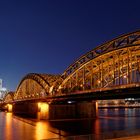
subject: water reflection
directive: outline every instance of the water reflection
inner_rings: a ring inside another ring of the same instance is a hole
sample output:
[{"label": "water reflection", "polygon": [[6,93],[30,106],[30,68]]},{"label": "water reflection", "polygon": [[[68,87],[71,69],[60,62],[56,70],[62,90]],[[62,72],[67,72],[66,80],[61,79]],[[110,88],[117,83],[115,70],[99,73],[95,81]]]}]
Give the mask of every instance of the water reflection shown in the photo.
[{"label": "water reflection", "polygon": [[126,131],[129,133],[138,129],[139,131],[140,127],[140,108],[131,109],[129,108],[125,109],[121,108],[123,109],[99,109],[99,117],[96,119],[85,119],[81,120],[57,121],[49,121],[51,122],[45,121],[41,121],[37,122],[27,119],[23,119],[16,117],[13,116],[12,113],[6,113],[0,112],[0,140],[26,140],[24,139],[31,140],[36,140],[54,138],[59,138],[60,136],[83,135],[91,134],[95,134],[97,139],[100,139],[100,135],[103,133],[107,133],[111,134],[113,130],[114,131]]},{"label": "water reflection", "polygon": [[13,138],[12,133],[12,113],[6,113],[5,120],[5,125],[6,123],[5,128],[5,129],[4,133],[5,131],[4,136],[6,140],[11,140],[12,136]]},{"label": "water reflection", "polygon": [[[99,113],[101,118],[100,120],[101,122],[101,126],[102,130],[100,131],[119,130],[129,130],[140,129],[139,125],[138,127],[137,124],[138,121],[140,124],[140,108],[122,108],[120,109],[100,109]],[[105,128],[102,126],[106,125],[106,130],[102,128]]]},{"label": "water reflection", "polygon": [[35,137],[36,140],[44,139],[53,138],[58,138],[58,134],[52,133],[50,129],[49,131],[50,125],[48,122],[37,122],[36,126]]}]

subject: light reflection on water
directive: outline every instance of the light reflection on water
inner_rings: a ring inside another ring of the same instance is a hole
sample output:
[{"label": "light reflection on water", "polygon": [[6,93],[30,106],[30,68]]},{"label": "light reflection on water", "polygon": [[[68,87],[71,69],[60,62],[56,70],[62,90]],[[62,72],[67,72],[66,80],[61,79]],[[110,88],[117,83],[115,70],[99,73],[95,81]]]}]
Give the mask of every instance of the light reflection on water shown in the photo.
[{"label": "light reflection on water", "polygon": [[6,117],[5,122],[6,126],[5,124],[5,132],[4,130],[5,134],[5,138],[8,140],[12,137],[12,130],[11,132],[12,126],[12,118],[11,120],[12,116],[12,113],[6,113]]},{"label": "light reflection on water", "polygon": [[[101,122],[101,130],[103,132],[115,130],[127,130],[132,131],[130,130],[140,129],[140,108],[124,108],[120,109],[100,109],[99,113],[101,118],[99,121]],[[106,127],[102,127],[103,126],[105,125],[106,123]]]},{"label": "light reflection on water", "polygon": [[8,113],[0,112],[0,140],[38,140],[50,138],[54,138],[59,137],[58,135],[53,133],[48,130],[49,124],[48,122],[33,122],[29,120],[21,118],[16,117],[13,117],[12,113]]},{"label": "light reflection on water", "polygon": [[106,133],[108,132],[124,130],[130,132],[134,130],[140,129],[140,108],[136,108],[132,109],[128,108],[120,109],[99,109],[99,117],[96,119],[92,119],[90,120],[86,119],[82,120],[64,121],[53,121],[47,122],[49,121],[44,121],[34,122],[30,120],[17,118],[13,117],[11,113],[6,113],[0,112],[0,140],[16,140],[14,139],[21,140],[36,140],[52,138],[58,138],[59,136],[60,135],[65,136],[76,135],[97,134]]},{"label": "light reflection on water", "polygon": [[51,132],[50,133],[49,127],[50,127],[48,122],[37,122],[36,126],[35,137],[36,140],[50,138],[58,138],[58,135]]}]

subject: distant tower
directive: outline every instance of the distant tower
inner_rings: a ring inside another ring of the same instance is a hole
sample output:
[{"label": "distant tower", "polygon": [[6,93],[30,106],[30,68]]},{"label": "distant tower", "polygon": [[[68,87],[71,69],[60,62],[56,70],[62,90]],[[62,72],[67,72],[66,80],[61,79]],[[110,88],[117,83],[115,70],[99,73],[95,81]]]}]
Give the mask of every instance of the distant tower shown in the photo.
[{"label": "distant tower", "polygon": [[2,86],[2,79],[0,79],[0,99],[4,98],[5,94],[7,93],[7,89],[3,87]]},{"label": "distant tower", "polygon": [[2,79],[0,79],[0,91],[2,88]]}]

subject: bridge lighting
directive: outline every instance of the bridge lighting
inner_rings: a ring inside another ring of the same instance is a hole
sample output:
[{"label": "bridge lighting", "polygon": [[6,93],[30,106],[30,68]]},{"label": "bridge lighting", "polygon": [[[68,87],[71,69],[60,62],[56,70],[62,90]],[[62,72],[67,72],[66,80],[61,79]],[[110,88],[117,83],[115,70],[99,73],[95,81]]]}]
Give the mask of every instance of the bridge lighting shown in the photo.
[{"label": "bridge lighting", "polygon": [[127,98],[124,100],[128,101],[126,100],[130,101],[134,101],[136,99],[132,98]]},{"label": "bridge lighting", "polygon": [[71,104],[72,102],[73,101],[68,101],[68,104]]},{"label": "bridge lighting", "polygon": [[41,107],[41,103],[39,101],[38,106],[39,109]]},{"label": "bridge lighting", "polygon": [[50,111],[49,110],[49,105],[48,104],[44,102],[43,104],[43,102],[39,102],[38,104],[38,108],[39,112],[43,112],[41,113],[46,112]]},{"label": "bridge lighting", "polygon": [[68,104],[75,103],[75,101],[67,101]]},{"label": "bridge lighting", "polygon": [[52,93],[54,86],[52,86],[51,85],[50,90],[49,92]]},{"label": "bridge lighting", "polygon": [[59,89],[62,89],[62,86],[60,84]]},{"label": "bridge lighting", "polygon": [[97,81],[99,85],[101,82],[100,80]]},{"label": "bridge lighting", "polygon": [[7,104],[7,110],[8,112],[12,112],[12,110],[13,106],[11,104]]},{"label": "bridge lighting", "polygon": [[123,78],[127,78],[126,74],[125,76],[124,74]]}]

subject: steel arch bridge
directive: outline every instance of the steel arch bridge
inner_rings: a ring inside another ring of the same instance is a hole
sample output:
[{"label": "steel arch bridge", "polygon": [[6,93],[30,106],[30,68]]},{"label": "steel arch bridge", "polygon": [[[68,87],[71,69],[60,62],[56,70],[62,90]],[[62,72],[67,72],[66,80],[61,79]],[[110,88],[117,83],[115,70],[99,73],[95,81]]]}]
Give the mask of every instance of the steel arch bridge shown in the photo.
[{"label": "steel arch bridge", "polygon": [[51,92],[52,94],[52,89],[55,81],[60,78],[60,75],[43,74],[31,73],[29,74],[28,74],[23,78],[18,86],[14,95],[14,100],[19,100],[31,98],[37,98],[44,97],[48,96]]},{"label": "steel arch bridge", "polygon": [[140,31],[136,31],[128,34],[123,35],[95,48],[78,59],[72,64],[60,75],[42,74],[32,73],[28,74],[23,78],[19,84],[13,97],[14,101],[31,99],[35,99],[43,97],[44,98],[53,98],[61,96],[65,96],[73,94],[94,92],[101,89],[104,91],[110,88],[114,89],[117,87],[125,88],[133,85],[140,86]]},{"label": "steel arch bridge", "polygon": [[62,93],[69,93],[79,91],[83,91],[95,89],[100,88],[104,89],[110,87],[114,87],[120,85],[126,85],[140,82],[140,31],[139,31],[121,36],[106,43],[94,49],[82,56],[76,61],[67,68],[62,75],[64,79],[60,86],[59,87]]},{"label": "steel arch bridge", "polygon": [[14,92],[11,91],[6,94],[5,95],[2,101],[3,103],[7,103],[15,101],[14,100]]}]

